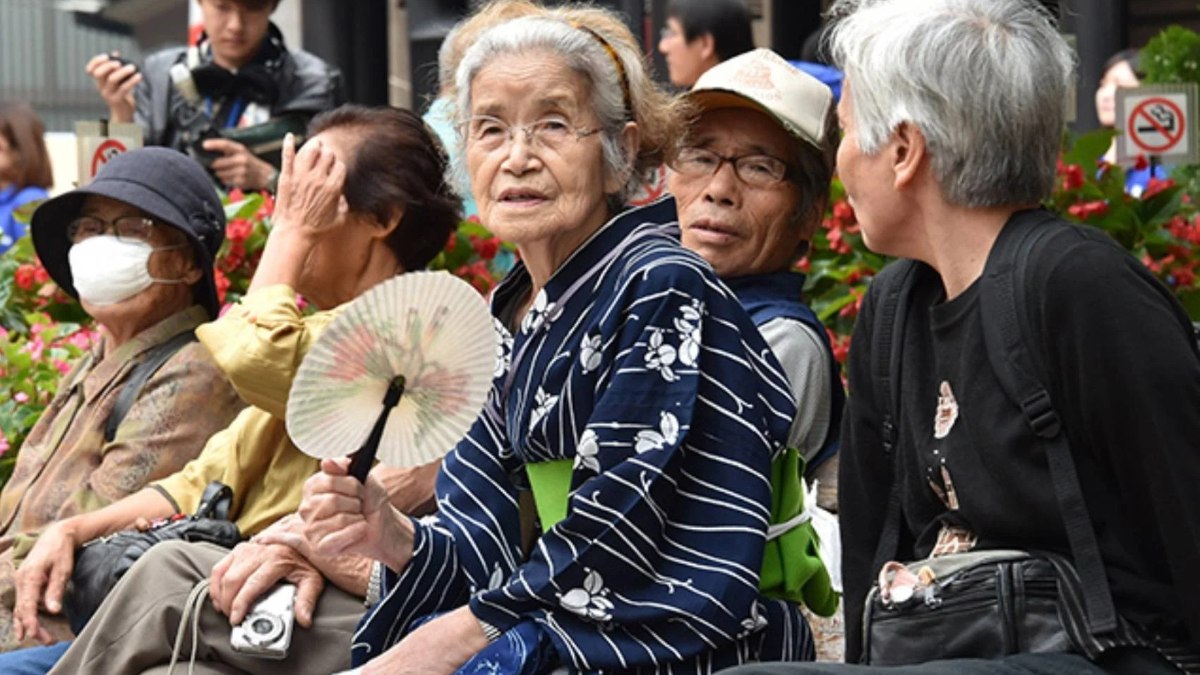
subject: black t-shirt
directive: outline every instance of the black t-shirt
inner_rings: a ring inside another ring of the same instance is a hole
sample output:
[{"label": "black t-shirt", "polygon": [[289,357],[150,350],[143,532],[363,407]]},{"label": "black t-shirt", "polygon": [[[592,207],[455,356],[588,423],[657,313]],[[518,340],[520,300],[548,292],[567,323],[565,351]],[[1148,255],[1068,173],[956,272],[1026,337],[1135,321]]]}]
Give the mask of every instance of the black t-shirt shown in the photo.
[{"label": "black t-shirt", "polygon": [[[1079,229],[1055,223],[1060,230],[1045,239],[1030,261],[1030,295],[1038,301],[1028,310],[1049,379],[1050,394],[1064,424],[1118,610],[1130,620],[1176,638],[1200,644],[1200,364],[1167,290],[1136,268],[1140,263],[1113,244],[1085,237]],[[1047,463],[1015,403],[1006,397],[986,355],[977,283],[947,303],[939,275],[923,266],[912,296],[904,338],[897,447],[901,460],[903,527],[899,560],[919,559],[931,553],[943,524],[966,528],[978,538],[975,548],[1026,548],[1071,553]],[[861,606],[876,571],[871,569],[888,497],[892,471],[879,440],[883,393],[871,375],[871,328],[880,288],[871,287],[854,333],[849,370],[850,402],[844,420],[839,502],[842,521],[848,660],[857,660],[861,646]]]}]

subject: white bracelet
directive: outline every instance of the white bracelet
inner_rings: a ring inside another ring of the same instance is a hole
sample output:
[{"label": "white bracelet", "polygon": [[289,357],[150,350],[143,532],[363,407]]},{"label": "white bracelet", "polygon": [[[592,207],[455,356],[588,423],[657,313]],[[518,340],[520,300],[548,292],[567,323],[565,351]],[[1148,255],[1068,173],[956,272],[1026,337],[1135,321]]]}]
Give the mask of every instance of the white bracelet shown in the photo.
[{"label": "white bracelet", "polygon": [[498,628],[476,616],[476,619],[486,638],[489,644],[498,640],[502,634]]},{"label": "white bracelet", "polygon": [[378,561],[374,561],[370,571],[366,593],[364,600],[364,605],[370,607],[378,603],[381,595],[383,572],[383,564]]}]

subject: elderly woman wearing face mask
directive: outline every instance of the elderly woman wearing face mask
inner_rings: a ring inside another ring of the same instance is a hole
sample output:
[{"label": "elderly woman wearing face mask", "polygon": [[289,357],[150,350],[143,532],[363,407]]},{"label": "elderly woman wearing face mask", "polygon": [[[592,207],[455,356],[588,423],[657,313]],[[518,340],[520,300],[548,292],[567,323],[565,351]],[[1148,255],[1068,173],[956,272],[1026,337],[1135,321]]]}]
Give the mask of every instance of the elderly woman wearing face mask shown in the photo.
[{"label": "elderly woman wearing face mask", "polygon": [[[205,349],[193,340],[192,329],[216,316],[219,308],[214,284],[213,259],[223,239],[223,207],[202,169],[186,157],[166,149],[144,149],[113,158],[89,185],[46,202],[35,213],[31,226],[34,245],[49,274],[99,325],[103,338],[62,381],[58,391],[22,447],[12,476],[0,494],[0,638],[12,647],[11,613],[14,601],[14,570],[45,528],[60,519],[98,509],[176,471],[199,453],[210,435],[227,425],[243,405]],[[70,637],[65,621],[47,620],[46,627],[56,638]],[[161,363],[139,387],[129,381],[156,361]],[[134,395],[130,404],[115,412],[122,395]]]},{"label": "elderly woman wearing face mask", "polygon": [[[326,553],[358,552],[379,562],[383,595],[353,639],[353,657],[369,673],[439,673],[466,672],[543,673],[564,666],[574,671],[704,673],[759,658],[811,659],[811,635],[795,606],[760,594],[759,572],[771,509],[770,463],[782,448],[795,409],[782,371],[742,307],[703,260],[680,246],[671,203],[662,202],[622,213],[620,207],[644,168],[658,164],[683,122],[678,110],[649,80],[635,42],[620,22],[599,9],[587,22],[570,22],[571,10],[550,10],[491,28],[466,52],[457,73],[463,163],[483,220],[499,237],[516,243],[522,261],[494,292],[491,309],[506,352],[483,415],[446,458],[437,483],[437,520],[412,520],[391,506],[374,472],[363,485],[347,474],[347,461],[326,460],[304,490],[305,540]],[[520,493],[528,475],[536,484],[540,536],[524,547]],[[542,490],[561,488],[559,499]]]}]

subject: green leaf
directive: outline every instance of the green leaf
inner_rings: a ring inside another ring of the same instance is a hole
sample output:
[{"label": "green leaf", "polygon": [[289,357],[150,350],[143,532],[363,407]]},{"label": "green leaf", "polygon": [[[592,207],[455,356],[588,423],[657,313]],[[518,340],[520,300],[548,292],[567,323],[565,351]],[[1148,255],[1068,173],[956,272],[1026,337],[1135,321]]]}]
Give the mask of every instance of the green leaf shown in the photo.
[{"label": "green leaf", "polygon": [[259,193],[252,193],[245,196],[245,198],[237,202],[233,202],[225,205],[225,215],[227,221],[240,218],[250,218],[254,216],[262,205],[264,200],[263,196]]},{"label": "green leaf", "polygon": [[1142,202],[1141,217],[1146,224],[1157,227],[1167,222],[1179,212],[1183,198],[1183,191],[1181,186],[1175,186],[1163,190]]},{"label": "green leaf", "polygon": [[1081,166],[1087,179],[1089,171],[1094,171],[1098,161],[1109,149],[1115,136],[1115,131],[1111,129],[1101,129],[1082,134],[1074,138],[1068,150],[1064,153],[1063,163]]}]

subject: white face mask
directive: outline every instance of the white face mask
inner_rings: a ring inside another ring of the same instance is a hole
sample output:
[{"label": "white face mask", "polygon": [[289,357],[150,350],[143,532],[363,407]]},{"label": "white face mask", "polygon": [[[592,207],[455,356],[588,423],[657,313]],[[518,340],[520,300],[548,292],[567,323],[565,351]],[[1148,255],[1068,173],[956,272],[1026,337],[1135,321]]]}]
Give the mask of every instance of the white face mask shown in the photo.
[{"label": "white face mask", "polygon": [[68,260],[75,288],[81,298],[94,305],[101,306],[119,303],[143,291],[155,283],[182,284],[183,280],[168,280],[152,278],[148,266],[151,254],[155,251],[170,250],[187,247],[180,245],[156,248],[145,242],[121,240],[111,235],[93,236],[73,246],[68,250]]}]

